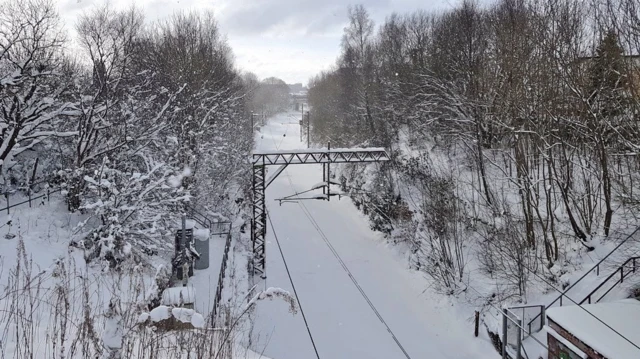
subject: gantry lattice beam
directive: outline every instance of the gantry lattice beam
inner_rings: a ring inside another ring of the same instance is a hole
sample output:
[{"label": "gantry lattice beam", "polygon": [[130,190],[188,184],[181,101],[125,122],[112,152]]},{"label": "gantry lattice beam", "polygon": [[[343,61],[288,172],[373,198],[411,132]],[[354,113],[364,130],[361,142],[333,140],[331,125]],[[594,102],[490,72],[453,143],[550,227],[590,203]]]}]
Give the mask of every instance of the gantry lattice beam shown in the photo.
[{"label": "gantry lattice beam", "polygon": [[[299,164],[325,164],[336,163],[352,163],[381,162],[389,160],[389,156],[384,148],[358,148],[356,149],[312,149],[268,152],[254,152],[251,156],[253,167],[253,176],[252,181],[253,197],[252,201],[253,209],[252,227],[251,231],[253,247],[253,253],[252,268],[253,274],[266,278],[265,265],[266,214],[265,191],[267,187],[288,165]],[[282,166],[265,182],[266,167],[270,165],[278,165]]]},{"label": "gantry lattice beam", "polygon": [[366,148],[362,149],[337,149],[325,150],[321,149],[315,150],[285,151],[252,153],[252,160],[254,165],[260,164],[271,165],[298,164],[329,163],[347,163],[389,161],[388,154],[384,148]]}]

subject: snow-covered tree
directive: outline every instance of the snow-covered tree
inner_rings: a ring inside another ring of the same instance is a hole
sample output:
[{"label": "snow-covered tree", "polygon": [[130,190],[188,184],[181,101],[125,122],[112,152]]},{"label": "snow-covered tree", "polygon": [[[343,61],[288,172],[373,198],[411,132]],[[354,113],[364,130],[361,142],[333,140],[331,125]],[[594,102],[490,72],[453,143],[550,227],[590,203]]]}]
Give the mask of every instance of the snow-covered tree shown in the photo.
[{"label": "snow-covered tree", "polygon": [[59,20],[54,3],[46,0],[30,0],[26,1],[5,1],[0,9],[0,167],[5,181],[9,180],[6,173],[16,164],[16,158],[27,151],[32,151],[44,141],[55,136],[72,136],[74,131],[63,131],[61,124],[72,111],[69,104],[62,98],[68,86],[61,77],[62,65],[62,50],[64,39],[58,27]]}]

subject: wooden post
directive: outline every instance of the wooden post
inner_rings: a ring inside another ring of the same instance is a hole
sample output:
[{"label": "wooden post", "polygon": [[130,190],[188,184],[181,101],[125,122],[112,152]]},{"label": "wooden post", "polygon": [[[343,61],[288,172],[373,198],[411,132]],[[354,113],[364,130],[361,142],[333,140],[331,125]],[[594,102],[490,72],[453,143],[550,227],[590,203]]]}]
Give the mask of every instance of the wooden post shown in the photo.
[{"label": "wooden post", "polygon": [[479,311],[475,311],[475,319],[474,336],[477,337],[478,337],[479,333]]},{"label": "wooden post", "polygon": [[517,348],[516,359],[520,359],[522,358],[521,354],[522,348],[522,328],[521,330],[522,321],[521,319],[517,319],[517,339],[516,344],[517,342]]},{"label": "wooden post", "polygon": [[507,323],[507,310],[505,307],[503,310],[502,316],[503,314],[502,323],[502,358],[505,359],[507,358],[507,354],[506,350],[507,344],[507,328],[508,330]]},{"label": "wooden post", "polygon": [[39,157],[37,157],[35,162],[34,165],[30,182],[30,184],[33,184],[35,181],[36,177],[37,169],[39,162]]}]

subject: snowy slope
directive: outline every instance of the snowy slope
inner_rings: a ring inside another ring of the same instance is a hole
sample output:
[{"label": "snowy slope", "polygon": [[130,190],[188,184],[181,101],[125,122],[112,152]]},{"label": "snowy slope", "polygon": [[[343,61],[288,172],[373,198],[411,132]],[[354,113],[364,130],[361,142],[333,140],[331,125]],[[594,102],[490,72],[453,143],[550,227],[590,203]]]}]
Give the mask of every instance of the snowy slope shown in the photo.
[{"label": "snowy slope", "polygon": [[[420,274],[410,272],[403,261],[395,256],[393,251],[385,246],[381,236],[371,231],[367,221],[348,199],[278,204],[274,199],[309,189],[322,179],[321,165],[294,165],[287,168],[267,190],[267,205],[278,236],[320,357],[325,358],[402,358],[406,357],[354,284],[325,241],[323,234],[336,251],[410,357],[415,358],[498,358],[497,354],[486,338],[473,339],[473,324],[465,318],[458,317],[447,298],[434,295],[427,288],[429,284]],[[277,359],[298,359],[315,357],[301,314],[289,315],[287,304],[281,301],[258,302],[253,332],[258,338],[252,349]],[[295,124],[298,114],[283,114],[275,117],[262,128],[257,140],[257,150],[272,151],[300,148],[299,127]],[[267,237],[267,279],[260,287],[279,287],[292,291],[274,236],[269,227]],[[317,222],[318,231],[314,226],[313,221]]]}]

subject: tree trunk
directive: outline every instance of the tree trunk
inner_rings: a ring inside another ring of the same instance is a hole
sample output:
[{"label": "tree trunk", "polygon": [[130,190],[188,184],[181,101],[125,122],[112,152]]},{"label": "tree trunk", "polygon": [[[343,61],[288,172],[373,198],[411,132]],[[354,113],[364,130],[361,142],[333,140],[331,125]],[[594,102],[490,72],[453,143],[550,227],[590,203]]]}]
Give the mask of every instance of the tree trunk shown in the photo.
[{"label": "tree trunk", "polygon": [[612,201],[611,187],[611,183],[610,174],[608,168],[607,152],[605,147],[604,140],[601,136],[599,136],[598,143],[600,158],[600,162],[602,175],[603,191],[605,201],[606,209],[605,217],[604,222],[604,232],[605,236],[609,235],[613,212],[611,201]]},{"label": "tree trunk", "polygon": [[487,202],[490,206],[493,203],[489,187],[487,182],[485,169],[484,165],[483,150],[482,148],[484,140],[481,125],[477,113],[476,116],[476,140],[478,156],[477,160],[478,162],[478,169]]}]

